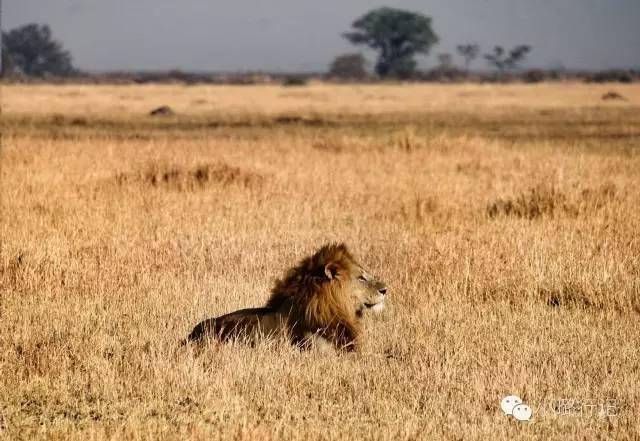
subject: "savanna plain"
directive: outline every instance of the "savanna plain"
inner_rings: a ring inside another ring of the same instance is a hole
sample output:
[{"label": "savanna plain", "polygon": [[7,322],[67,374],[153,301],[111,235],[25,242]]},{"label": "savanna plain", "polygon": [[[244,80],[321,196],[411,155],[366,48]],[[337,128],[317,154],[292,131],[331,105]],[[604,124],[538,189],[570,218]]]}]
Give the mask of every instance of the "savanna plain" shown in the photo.
[{"label": "savanna plain", "polygon": [[[563,83],[530,85],[309,85],[305,87],[164,85],[2,85],[2,115],[0,257],[0,439],[178,439],[259,440],[598,439],[638,439],[640,425],[640,85],[592,85]],[[303,256],[330,241],[346,242],[363,265],[389,285],[386,311],[364,319],[364,344],[358,353],[302,352],[278,340],[252,346],[212,344],[200,352],[177,345],[199,320],[263,303],[275,278]],[[532,421],[522,423],[501,413],[499,401],[508,394],[517,394],[534,410]],[[150,109],[169,104],[176,114],[152,118]],[[624,99],[601,99],[612,88]]]}]

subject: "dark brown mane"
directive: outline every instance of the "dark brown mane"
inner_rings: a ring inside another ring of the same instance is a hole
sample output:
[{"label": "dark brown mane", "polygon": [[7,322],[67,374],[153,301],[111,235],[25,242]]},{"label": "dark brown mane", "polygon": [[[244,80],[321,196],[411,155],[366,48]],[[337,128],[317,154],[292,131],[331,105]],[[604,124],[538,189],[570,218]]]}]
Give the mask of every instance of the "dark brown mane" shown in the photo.
[{"label": "dark brown mane", "polygon": [[[319,249],[316,253],[301,260],[298,264],[287,271],[283,278],[276,280],[266,307],[273,309],[278,309],[284,300],[301,295],[314,293],[324,285],[346,280],[351,274],[355,261],[345,244],[328,244]],[[325,271],[328,265],[334,273],[335,278],[328,278]]]},{"label": "dark brown mane", "polygon": [[315,254],[302,260],[299,264],[288,270],[284,277],[276,280],[266,307],[275,310],[288,310],[288,324],[294,343],[303,345],[309,334],[318,334],[334,342],[337,346],[351,350],[355,349],[360,333],[360,329],[349,292],[349,285],[357,265],[345,244],[328,244],[319,249]]}]

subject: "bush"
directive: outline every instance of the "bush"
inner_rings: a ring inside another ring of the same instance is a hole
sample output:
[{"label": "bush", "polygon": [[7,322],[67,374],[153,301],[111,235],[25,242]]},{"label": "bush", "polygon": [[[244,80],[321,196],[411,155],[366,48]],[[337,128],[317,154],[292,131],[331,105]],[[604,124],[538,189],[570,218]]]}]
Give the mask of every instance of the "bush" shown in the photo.
[{"label": "bush", "polygon": [[548,73],[540,69],[532,69],[525,72],[522,77],[524,82],[529,83],[537,83],[545,81],[548,77]]},{"label": "bush", "polygon": [[283,86],[303,86],[307,85],[308,80],[305,78],[301,76],[289,76],[284,79],[282,83]]},{"label": "bush", "polygon": [[362,54],[358,53],[351,54],[347,54],[341,55],[335,58],[330,67],[328,75],[330,77],[342,79],[365,79],[369,76],[366,70],[366,60]]}]

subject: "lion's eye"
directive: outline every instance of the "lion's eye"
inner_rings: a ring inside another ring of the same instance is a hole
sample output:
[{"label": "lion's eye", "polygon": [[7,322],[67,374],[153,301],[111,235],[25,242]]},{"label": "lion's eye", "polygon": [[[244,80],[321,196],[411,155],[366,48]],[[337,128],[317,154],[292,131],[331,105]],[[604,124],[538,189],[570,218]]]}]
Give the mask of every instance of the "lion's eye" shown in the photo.
[{"label": "lion's eye", "polygon": [[358,277],[358,280],[362,282],[366,282],[366,278],[365,277],[361,275],[361,276]]}]

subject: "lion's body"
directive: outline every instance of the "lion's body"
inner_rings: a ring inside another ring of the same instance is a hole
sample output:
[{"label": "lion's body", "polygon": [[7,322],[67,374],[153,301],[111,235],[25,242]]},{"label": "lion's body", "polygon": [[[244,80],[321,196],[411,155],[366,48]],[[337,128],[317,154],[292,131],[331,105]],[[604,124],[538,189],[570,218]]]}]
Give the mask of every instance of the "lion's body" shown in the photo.
[{"label": "lion's body", "polygon": [[238,340],[253,342],[262,337],[284,333],[295,346],[306,348],[319,339],[328,341],[337,349],[356,350],[361,334],[360,318],[364,309],[381,309],[386,291],[384,284],[370,277],[357,263],[344,244],[338,245],[326,245],[313,255],[304,259],[296,266],[287,271],[282,279],[277,280],[265,307],[239,310],[216,318],[206,320],[197,325],[188,337],[186,341],[200,341],[206,338],[215,338],[221,341]]},{"label": "lion's body", "polygon": [[233,340],[240,340],[254,343],[264,337],[270,337],[281,333],[285,330],[284,325],[284,321],[281,315],[269,308],[250,308],[240,310],[215,318],[205,320],[198,324],[187,338],[188,341],[199,341],[210,336],[216,336],[220,341],[225,342]]}]

